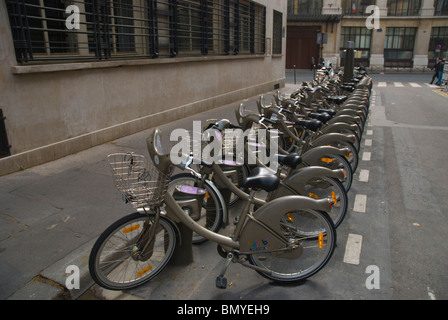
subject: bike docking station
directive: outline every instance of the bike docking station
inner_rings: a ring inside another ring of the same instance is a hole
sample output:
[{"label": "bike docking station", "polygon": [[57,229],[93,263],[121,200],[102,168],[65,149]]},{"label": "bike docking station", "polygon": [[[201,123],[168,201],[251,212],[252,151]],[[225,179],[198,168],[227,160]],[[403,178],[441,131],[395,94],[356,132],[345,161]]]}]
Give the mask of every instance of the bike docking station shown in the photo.
[{"label": "bike docking station", "polygon": [[[182,185],[175,188],[173,195],[173,197],[179,205],[193,220],[198,221],[201,217],[201,208],[206,197],[206,191],[207,190],[192,186]],[[193,231],[182,223],[175,223],[181,236],[181,243],[176,248],[171,259],[171,263],[176,266],[184,266],[194,262],[192,249],[193,241]]]},{"label": "bike docking station", "polygon": [[[202,217],[201,208],[205,207],[206,213],[206,220],[213,219],[216,210],[221,210],[226,211],[226,208],[217,208],[213,205],[210,204],[211,200],[205,189],[186,185],[180,185],[175,188],[173,195],[173,197],[182,209],[195,221],[199,221]],[[182,240],[180,244],[176,248],[171,259],[170,264],[177,266],[184,266],[188,265],[194,261],[193,254],[193,231],[182,223],[175,223]],[[225,204],[230,204],[231,192],[224,184],[219,182],[219,179],[214,179],[213,181],[217,187],[223,198]],[[227,177],[233,181],[237,181],[237,172],[230,167],[232,166],[225,166],[223,170]],[[228,215],[224,222],[224,227],[230,224]]]}]

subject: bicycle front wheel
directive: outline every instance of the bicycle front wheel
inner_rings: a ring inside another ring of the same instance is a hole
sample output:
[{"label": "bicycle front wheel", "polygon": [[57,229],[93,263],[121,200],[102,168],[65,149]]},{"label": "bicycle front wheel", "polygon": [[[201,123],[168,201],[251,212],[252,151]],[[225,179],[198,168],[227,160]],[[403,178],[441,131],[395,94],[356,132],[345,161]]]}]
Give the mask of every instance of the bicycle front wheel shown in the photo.
[{"label": "bicycle front wheel", "polygon": [[[154,225],[154,216],[135,213],[118,220],[114,223],[102,233],[94,245],[89,258],[89,270],[92,277],[95,282],[102,287],[109,290],[125,290],[137,287],[150,280],[156,276],[166,265],[169,261],[174,251],[176,244],[176,235],[174,227],[170,221],[160,216],[158,225]],[[148,236],[152,228],[156,228],[154,238],[149,240]]]},{"label": "bicycle front wheel", "polygon": [[300,209],[295,211],[285,212],[280,222],[286,242],[295,244],[295,248],[284,252],[261,253],[248,255],[249,262],[253,265],[269,270],[270,274],[260,271],[256,271],[261,275],[269,279],[280,282],[292,282],[304,280],[315,274],[323,268],[331,258],[336,246],[336,231],[333,223],[326,213],[310,209]]}]

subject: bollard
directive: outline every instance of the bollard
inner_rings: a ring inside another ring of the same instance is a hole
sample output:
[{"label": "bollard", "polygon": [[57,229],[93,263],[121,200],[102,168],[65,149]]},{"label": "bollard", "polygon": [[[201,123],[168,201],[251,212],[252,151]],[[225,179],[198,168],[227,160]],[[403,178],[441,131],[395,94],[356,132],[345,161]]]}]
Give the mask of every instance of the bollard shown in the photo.
[{"label": "bollard", "polygon": [[345,57],[344,66],[344,74],[343,81],[344,83],[348,83],[352,82],[354,69],[354,42],[352,41],[348,41],[347,46]]}]

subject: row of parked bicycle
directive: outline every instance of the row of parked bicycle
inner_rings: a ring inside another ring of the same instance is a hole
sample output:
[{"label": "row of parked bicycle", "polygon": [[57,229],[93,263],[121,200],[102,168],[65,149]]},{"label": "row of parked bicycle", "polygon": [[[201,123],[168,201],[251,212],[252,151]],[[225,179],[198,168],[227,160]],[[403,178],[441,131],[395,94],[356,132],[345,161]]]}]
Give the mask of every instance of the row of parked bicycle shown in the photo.
[{"label": "row of parked bicycle", "polygon": [[[226,120],[208,120],[200,134],[184,134],[190,139],[180,148],[165,150],[160,129],[151,130],[147,143],[150,158],[134,154],[113,154],[109,158],[117,187],[138,212],[118,220],[102,233],[95,244],[90,255],[89,267],[92,278],[101,286],[110,290],[123,290],[136,287],[154,278],[169,262],[178,245],[189,240],[195,243],[212,241],[218,244],[218,253],[225,259],[222,270],[216,279],[216,287],[227,288],[225,273],[230,263],[239,263],[274,281],[284,282],[301,281],[313,275],[324,267],[330,259],[336,247],[337,228],[343,221],[348,209],[348,195],[358,163],[360,143],[368,114],[372,79],[360,70],[355,70],[352,82],[342,83],[342,74],[334,75],[332,70],[319,70],[317,79],[303,84],[288,97],[282,97],[278,91],[269,105],[263,95],[257,100],[257,111],[250,111],[242,104],[235,109],[236,123]],[[183,227],[193,232],[192,239],[181,239]],[[239,208],[240,214],[231,219],[230,208]],[[202,153],[211,156],[198,158],[194,148],[202,148]],[[222,234],[221,229],[233,227],[231,236]],[[174,175],[174,167],[184,171]],[[199,137],[200,142],[190,137]]]}]

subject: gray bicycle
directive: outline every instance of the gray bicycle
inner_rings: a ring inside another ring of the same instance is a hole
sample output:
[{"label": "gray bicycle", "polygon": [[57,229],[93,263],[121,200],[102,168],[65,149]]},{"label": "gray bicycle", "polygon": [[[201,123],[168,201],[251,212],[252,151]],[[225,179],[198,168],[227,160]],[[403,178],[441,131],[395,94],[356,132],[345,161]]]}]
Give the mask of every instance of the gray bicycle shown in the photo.
[{"label": "gray bicycle", "polygon": [[[124,194],[125,199],[131,203],[138,211],[115,222],[101,234],[92,249],[89,260],[89,268],[91,276],[98,285],[110,290],[124,290],[137,287],[157,276],[169,262],[180,239],[180,233],[177,225],[181,223],[199,235],[218,244],[219,252],[225,259],[222,270],[216,281],[217,288],[226,288],[225,274],[230,263],[237,263],[254,270],[263,276],[278,282],[292,282],[306,279],[321,270],[331,258],[336,246],[336,233],[334,225],[327,213],[331,208],[331,202],[326,199],[318,200],[301,196],[287,196],[276,199],[267,203],[255,197],[255,190],[273,191],[280,184],[280,179],[274,174],[256,170],[242,182],[242,187],[251,190],[249,195],[241,191],[237,194],[244,203],[240,217],[232,236],[226,236],[212,231],[194,221],[195,212],[183,210],[178,200],[204,201],[205,190],[188,186],[178,186],[173,195],[167,190],[173,166],[170,159],[170,154],[163,152],[161,144],[161,131],[156,129],[151,132],[147,140],[149,159],[136,154],[117,154],[109,156],[109,161],[113,170],[117,188]],[[259,207],[255,212],[251,212],[252,203]]]}]

